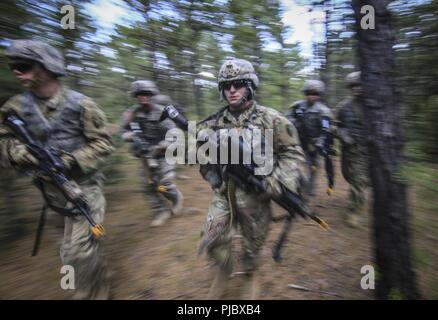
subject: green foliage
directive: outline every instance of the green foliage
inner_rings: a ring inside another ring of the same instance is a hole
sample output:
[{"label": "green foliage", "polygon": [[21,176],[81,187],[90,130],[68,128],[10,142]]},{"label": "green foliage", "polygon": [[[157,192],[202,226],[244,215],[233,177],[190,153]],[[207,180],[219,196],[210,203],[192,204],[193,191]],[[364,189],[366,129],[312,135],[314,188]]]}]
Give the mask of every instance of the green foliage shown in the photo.
[{"label": "green foliage", "polygon": [[391,300],[403,300],[403,295],[399,289],[393,288],[388,295],[388,299]]},{"label": "green foliage", "polygon": [[431,284],[431,299],[434,300],[438,300],[438,279],[434,279]]},{"label": "green foliage", "polygon": [[411,114],[407,120],[409,130],[410,150],[409,148],[410,154],[414,160],[424,160],[432,162],[436,162],[436,157],[438,154],[438,126],[436,125],[438,122],[438,95],[434,95],[427,97],[422,97],[421,102],[419,101],[416,107],[416,112]]},{"label": "green foliage", "polygon": [[424,266],[428,266],[429,265],[431,260],[430,256],[426,250],[422,248],[416,248],[413,253],[413,260],[414,264],[418,267]]},{"label": "green foliage", "polygon": [[409,183],[414,185],[421,190],[429,190],[433,194],[438,192],[438,170],[435,168],[427,165],[427,163],[410,163],[403,167],[402,173],[405,179],[408,179]]},{"label": "green foliage", "polygon": [[438,12],[438,2],[434,1],[419,3],[408,1],[400,1],[393,9],[396,19],[396,24],[399,31],[398,36],[397,54],[401,86],[400,91],[402,93],[405,117],[405,124],[407,128],[410,155],[417,161],[422,160],[436,163],[438,152],[438,128],[436,124],[438,120],[438,63],[433,53],[438,49],[438,43],[436,39],[438,35],[438,20],[436,16]]}]

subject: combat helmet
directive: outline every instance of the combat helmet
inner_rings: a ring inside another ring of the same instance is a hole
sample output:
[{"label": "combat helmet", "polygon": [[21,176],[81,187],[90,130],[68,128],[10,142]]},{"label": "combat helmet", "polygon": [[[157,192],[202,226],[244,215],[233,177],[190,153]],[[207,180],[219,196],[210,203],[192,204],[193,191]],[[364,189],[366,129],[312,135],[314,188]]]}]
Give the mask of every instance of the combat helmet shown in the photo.
[{"label": "combat helmet", "polygon": [[304,93],[309,92],[313,92],[319,94],[317,95],[321,95],[323,94],[325,90],[325,86],[323,82],[318,80],[307,80],[306,82],[305,80],[303,91]]},{"label": "combat helmet", "polygon": [[145,80],[137,80],[132,83],[130,88],[130,92],[133,97],[137,93],[143,91],[151,92],[154,96],[159,94],[159,90],[158,89],[153,81]]},{"label": "combat helmet", "polygon": [[222,65],[219,71],[218,80],[218,87],[221,94],[221,98],[225,99],[223,88],[223,84],[227,82],[239,80],[246,80],[248,84],[248,87],[253,97],[255,95],[255,91],[259,85],[259,80],[254,68],[250,62],[246,60],[237,58],[225,61]]},{"label": "combat helmet", "polygon": [[11,59],[26,59],[38,62],[47,70],[58,76],[62,76],[66,75],[65,64],[64,59],[60,52],[52,46],[46,43],[41,41],[31,40],[14,40],[11,44],[6,51],[6,55]]}]

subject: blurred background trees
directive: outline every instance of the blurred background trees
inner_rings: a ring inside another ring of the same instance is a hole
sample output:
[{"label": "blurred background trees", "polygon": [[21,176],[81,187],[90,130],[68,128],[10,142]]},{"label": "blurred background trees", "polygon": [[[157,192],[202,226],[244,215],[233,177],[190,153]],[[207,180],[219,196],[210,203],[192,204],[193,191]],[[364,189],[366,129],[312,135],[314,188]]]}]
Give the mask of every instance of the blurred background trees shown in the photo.
[{"label": "blurred background trees", "polygon": [[[322,12],[310,25],[316,36],[308,41],[312,43],[312,56],[304,58],[299,43],[287,43],[287,36],[294,31],[283,22],[286,1],[260,0],[256,1],[216,0],[196,1],[192,0],[92,1],[36,1],[30,0],[2,1],[2,15],[0,19],[0,61],[4,67],[7,61],[3,53],[11,39],[32,38],[48,41],[64,52],[70,75],[64,79],[70,87],[83,91],[97,100],[106,110],[110,120],[116,122],[124,108],[133,103],[127,92],[131,81],[142,78],[155,80],[162,91],[184,106],[191,117],[201,118],[218,109],[216,75],[221,62],[228,57],[243,57],[253,62],[260,76],[262,84],[257,96],[261,103],[283,111],[295,100],[301,98],[301,87],[305,78],[319,78],[325,81],[328,87],[326,99],[333,108],[347,92],[344,82],[344,76],[358,67],[355,52],[356,44],[353,11],[349,0],[297,0],[292,2],[305,7],[308,11]],[[396,19],[395,29],[397,33],[396,49],[400,76],[405,125],[413,143],[409,145],[417,157],[433,162],[437,151],[438,128],[434,124],[438,120],[437,101],[437,62],[433,54],[438,44],[437,1],[405,1],[399,0],[389,5]],[[107,3],[121,7],[128,14],[107,32],[102,32],[102,23],[90,8],[90,3],[105,13]],[[19,93],[20,87],[6,68],[0,68],[0,99]],[[64,4],[71,4],[75,9],[75,29],[62,29],[59,24],[62,17],[60,10]]]},{"label": "blurred background trees", "polygon": [[[4,13],[0,21],[0,58],[4,67],[6,62],[3,52],[9,40],[20,38],[33,38],[47,41],[64,51],[70,75],[64,79],[71,88],[83,91],[97,100],[106,110],[111,121],[116,121],[124,109],[133,103],[127,92],[130,82],[137,79],[151,79],[156,81],[161,91],[169,95],[177,102],[185,106],[190,117],[201,118],[218,109],[218,97],[216,77],[220,65],[226,57],[245,57],[253,62],[263,83],[259,92],[260,103],[284,110],[294,100],[300,98],[300,89],[304,76],[296,74],[305,66],[297,44],[285,43],[287,29],[282,20],[282,7],[278,1],[267,0],[261,1],[208,0],[200,1],[118,1],[114,4],[121,6],[137,18],[117,25],[111,34],[104,37],[95,32],[99,22],[89,11],[88,2],[70,2],[76,10],[76,30],[62,29],[58,23],[61,19],[60,8],[68,2],[60,1],[7,1],[2,3]],[[2,83],[0,97],[10,96],[19,91],[18,85],[6,68],[1,68]]]}]

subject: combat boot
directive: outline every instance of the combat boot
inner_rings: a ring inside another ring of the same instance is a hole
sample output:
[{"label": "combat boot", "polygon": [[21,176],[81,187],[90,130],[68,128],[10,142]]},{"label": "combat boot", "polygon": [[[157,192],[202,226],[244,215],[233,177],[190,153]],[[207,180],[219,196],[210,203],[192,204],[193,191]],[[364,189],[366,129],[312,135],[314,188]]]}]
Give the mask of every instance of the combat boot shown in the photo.
[{"label": "combat boot", "polygon": [[225,268],[219,266],[216,275],[210,288],[208,293],[207,300],[217,300],[221,298],[224,293],[228,283],[229,277],[229,272],[227,272]]},{"label": "combat boot", "polygon": [[102,284],[97,288],[76,289],[75,293],[72,298],[72,300],[108,300],[109,298],[109,286],[106,284]]},{"label": "combat boot", "polygon": [[358,204],[356,201],[350,200],[349,204],[348,205],[348,209],[345,213],[344,220],[346,225],[352,228],[360,228],[360,214],[362,210],[362,205]]},{"label": "combat boot", "polygon": [[171,213],[168,211],[164,211],[166,212],[159,213],[153,220],[150,224],[150,227],[158,227],[164,225],[165,222],[171,217]]},{"label": "combat boot", "polygon": [[245,275],[245,282],[243,286],[242,299],[245,300],[257,300],[259,296],[260,292],[260,288],[259,277],[258,272],[252,272],[249,274]]},{"label": "combat boot", "polygon": [[354,213],[350,212],[347,216],[345,220],[345,222],[349,227],[354,228],[360,228],[360,216],[358,213]]},{"label": "combat boot", "polygon": [[180,214],[183,208],[183,204],[184,200],[182,193],[178,190],[176,190],[176,196],[174,200],[173,202],[172,200],[173,205],[172,206],[171,211],[173,215],[177,215]]}]

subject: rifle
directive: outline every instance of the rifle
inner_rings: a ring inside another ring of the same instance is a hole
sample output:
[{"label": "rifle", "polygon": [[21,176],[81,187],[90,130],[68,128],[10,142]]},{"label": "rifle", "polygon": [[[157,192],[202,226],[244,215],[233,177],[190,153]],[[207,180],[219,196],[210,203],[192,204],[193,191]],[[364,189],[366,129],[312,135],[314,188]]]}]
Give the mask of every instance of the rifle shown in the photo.
[{"label": "rifle", "polygon": [[[287,221],[288,227],[284,226],[286,231],[290,228],[291,222],[297,213],[306,219],[310,218],[320,225],[324,229],[328,229],[327,223],[318,217],[308,208],[300,197],[283,186],[281,186],[281,191],[280,196],[271,198],[272,200],[285,209],[289,214]],[[263,182],[263,177],[255,175],[254,172],[257,165],[253,162],[250,164],[245,164],[241,163],[237,164],[231,164],[225,165],[225,172],[228,177],[234,180],[237,184],[242,186],[246,189],[251,189],[258,193],[266,193],[267,191]],[[182,129],[187,131],[188,127],[187,119],[177,111],[172,105],[165,107],[161,116],[160,121],[164,120],[166,118],[170,118]],[[273,249],[273,257],[276,262],[281,260],[280,250],[285,241],[287,232],[284,232],[284,236],[281,237]],[[238,139],[238,145],[239,155],[247,154],[242,139]],[[230,147],[232,143],[236,143],[235,139],[230,139],[231,142]]]},{"label": "rifle", "polygon": [[[334,185],[334,167],[332,162],[331,155],[335,155],[335,151],[332,148],[333,140],[333,136],[331,132],[329,132],[328,128],[323,127],[321,137],[319,142],[317,146],[321,155],[324,157],[325,169],[327,177],[328,183],[327,194],[330,195],[333,193]],[[324,119],[323,122],[324,124]]]},{"label": "rifle", "polygon": [[[62,214],[74,214],[71,212],[75,209],[86,218],[91,226],[91,230],[94,236],[98,238],[105,235],[105,230],[103,226],[95,222],[90,213],[90,209],[84,194],[76,182],[66,177],[65,173],[66,169],[60,157],[59,151],[51,147],[45,148],[39,141],[35,140],[25,126],[25,122],[15,115],[11,114],[6,117],[5,124],[10,127],[22,143],[24,143],[29,151],[39,162],[38,166],[32,169],[35,171],[34,180],[35,185],[40,189],[42,193],[47,205],[56,211]],[[68,202],[72,204],[74,209],[70,210],[51,206],[43,189],[43,183],[48,177],[50,180],[62,194]]]},{"label": "rifle", "polygon": [[154,157],[153,146],[144,139],[144,133],[141,126],[138,122],[130,122],[129,125],[130,129],[133,133],[133,139],[134,153],[137,157],[145,159],[147,163],[149,168],[154,168],[158,167],[158,164]]}]

